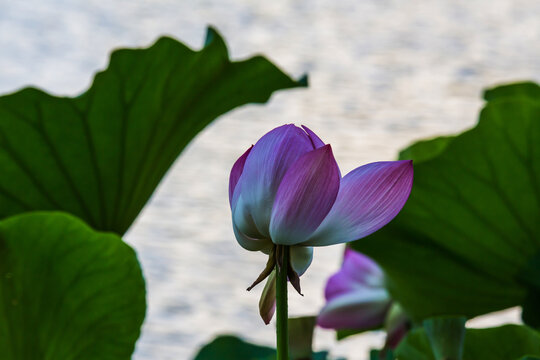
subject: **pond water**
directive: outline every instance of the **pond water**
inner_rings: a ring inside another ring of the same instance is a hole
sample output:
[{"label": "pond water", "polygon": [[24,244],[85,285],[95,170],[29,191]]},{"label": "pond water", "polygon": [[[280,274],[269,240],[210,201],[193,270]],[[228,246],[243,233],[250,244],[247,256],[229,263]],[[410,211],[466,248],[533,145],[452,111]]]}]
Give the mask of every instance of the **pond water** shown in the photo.
[{"label": "pond water", "polygon": [[[487,86],[524,79],[540,80],[540,2],[533,0],[462,0],[448,1],[348,0],[276,1],[222,0],[179,1],[167,0],[137,1],[0,0],[0,93],[10,92],[31,84],[57,94],[75,95],[87,88],[95,71],[106,66],[109,51],[115,47],[147,46],[162,34],[169,34],[198,49],[202,43],[206,24],[214,24],[227,39],[232,57],[239,59],[261,52],[295,77],[309,72],[310,88],[277,93],[266,106],[248,106],[226,114],[198,136],[175,164],[125,238],[137,250],[147,281],[149,308],[134,359],[189,359],[199,346],[220,333],[235,333],[262,344],[274,344],[274,328],[263,324],[256,309],[261,286],[248,294],[245,290],[266,263],[262,255],[244,251],[233,238],[227,197],[228,173],[235,159],[265,132],[284,123],[306,124],[332,145],[343,174],[366,162],[395,159],[398,150],[416,139],[457,132],[474,125],[481,105],[481,90]],[[305,297],[290,294],[290,312],[292,316],[316,314],[323,304],[324,281],[339,267],[342,246],[316,249],[313,265],[301,279]],[[334,355],[346,355],[351,359],[366,360],[367,348],[382,345],[384,335],[375,333],[336,344],[332,332],[317,329],[315,348],[331,348]],[[518,320],[519,314],[516,309],[475,321],[478,326]]]}]

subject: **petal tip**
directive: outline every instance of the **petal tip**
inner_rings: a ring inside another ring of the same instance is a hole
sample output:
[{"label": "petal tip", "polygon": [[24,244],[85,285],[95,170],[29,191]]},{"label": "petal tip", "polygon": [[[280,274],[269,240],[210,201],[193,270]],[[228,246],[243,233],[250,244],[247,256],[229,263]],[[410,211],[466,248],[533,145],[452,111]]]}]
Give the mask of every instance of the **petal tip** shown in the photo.
[{"label": "petal tip", "polygon": [[[334,158],[332,147],[330,144],[326,144],[314,150],[315,151],[320,151],[324,153],[328,156]],[[337,166],[337,163],[336,164]]]},{"label": "petal tip", "polygon": [[402,160],[402,162],[404,162],[412,171],[413,165],[413,160]]},{"label": "petal tip", "polygon": [[414,168],[413,164],[413,160],[401,160],[399,161],[398,161],[402,167],[406,168],[406,170],[412,173]]},{"label": "petal tip", "polygon": [[303,129],[310,139],[314,149],[320,148],[321,147],[325,145],[324,143],[311,129],[304,125],[301,125],[302,130]]}]

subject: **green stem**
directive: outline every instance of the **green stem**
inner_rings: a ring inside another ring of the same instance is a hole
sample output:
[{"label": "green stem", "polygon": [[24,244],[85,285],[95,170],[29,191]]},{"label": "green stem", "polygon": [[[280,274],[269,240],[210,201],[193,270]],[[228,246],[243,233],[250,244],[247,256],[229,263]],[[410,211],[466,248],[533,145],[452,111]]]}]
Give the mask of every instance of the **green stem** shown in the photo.
[{"label": "green stem", "polygon": [[277,274],[276,281],[276,303],[277,327],[276,331],[277,349],[277,360],[289,360],[288,353],[288,314],[287,291],[287,269],[289,261],[289,246],[282,246],[282,255],[281,270],[276,263],[276,270]]}]

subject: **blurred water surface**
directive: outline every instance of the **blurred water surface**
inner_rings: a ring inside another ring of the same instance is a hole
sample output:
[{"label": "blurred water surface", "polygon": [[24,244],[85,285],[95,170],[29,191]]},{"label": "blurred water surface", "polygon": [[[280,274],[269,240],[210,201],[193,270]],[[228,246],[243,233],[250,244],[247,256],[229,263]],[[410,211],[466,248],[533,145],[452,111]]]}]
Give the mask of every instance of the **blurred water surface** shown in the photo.
[{"label": "blurred water surface", "polygon": [[[310,89],[287,91],[275,95],[267,106],[248,106],[225,115],[199,135],[174,165],[125,239],[137,250],[147,281],[149,307],[142,336],[137,345],[135,359],[188,359],[202,343],[223,332],[240,334],[265,345],[274,343],[274,326],[265,326],[256,313],[260,287],[247,294],[245,290],[266,263],[263,255],[246,252],[236,244],[231,229],[227,195],[228,172],[235,159],[265,132],[284,123],[306,124],[332,145],[343,174],[366,162],[394,159],[398,150],[416,139],[459,131],[474,125],[481,105],[480,96],[483,87],[524,79],[540,80],[540,4],[537,0],[415,1],[373,0],[251,1],[247,0],[153,1],[128,0],[104,1],[31,0],[21,1],[0,0],[0,93],[11,92],[30,84],[57,94],[75,95],[87,88],[95,71],[106,66],[110,50],[117,47],[147,46],[163,34],[169,34],[198,49],[202,44],[206,24],[214,24],[227,39],[232,57],[238,59],[262,52],[294,77],[309,72]],[[302,280],[305,297],[290,294],[290,315],[314,315],[323,304],[323,283],[339,266],[342,246],[316,249],[314,262]],[[383,344],[383,334],[373,334],[335,344],[332,332],[317,330],[316,348],[332,348],[335,355],[347,355],[351,359],[366,359],[367,348]],[[518,321],[517,309],[474,321],[481,326],[507,321]]]}]

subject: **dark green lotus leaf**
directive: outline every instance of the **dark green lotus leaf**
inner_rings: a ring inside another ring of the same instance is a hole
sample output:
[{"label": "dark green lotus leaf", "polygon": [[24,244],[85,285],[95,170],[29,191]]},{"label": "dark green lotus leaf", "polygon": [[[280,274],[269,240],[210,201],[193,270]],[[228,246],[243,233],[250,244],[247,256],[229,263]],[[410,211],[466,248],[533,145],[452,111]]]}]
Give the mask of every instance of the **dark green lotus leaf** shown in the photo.
[{"label": "dark green lotus leaf", "polygon": [[378,325],[373,327],[359,330],[357,329],[352,329],[336,330],[336,340],[338,340],[339,341],[349,337],[362,334],[366,332],[377,330],[381,330],[383,326],[382,325]]},{"label": "dark green lotus leaf", "polygon": [[202,347],[198,354],[195,356],[194,360],[235,360],[239,359],[254,360],[259,360],[274,359],[276,354],[276,350],[270,347],[255,345],[247,342],[235,336],[229,335],[221,335],[208,344]]},{"label": "dark green lotus leaf", "polygon": [[423,322],[424,331],[427,336],[436,359],[445,359],[462,360],[465,333],[466,329],[465,330],[466,317],[439,317],[427,319]]},{"label": "dark green lotus leaf", "polygon": [[486,92],[489,101],[481,113],[477,127],[456,136],[418,143],[401,154],[413,158],[415,175],[412,193],[401,213],[387,226],[367,238],[355,242],[353,247],[373,257],[386,271],[390,292],[416,320],[446,314],[462,314],[470,317],[522,304],[531,288],[536,286],[532,276],[524,276],[532,260],[540,250],[540,93],[537,85],[526,83],[497,88]]},{"label": "dark green lotus leaf", "polygon": [[[518,359],[526,355],[531,355],[536,356],[540,355],[540,334],[529,327],[516,325],[506,325],[500,327],[484,329],[467,329],[465,336],[463,352],[463,360],[475,360],[480,359],[501,360]],[[443,360],[443,358],[436,358],[433,354],[428,337],[423,329],[419,328],[410,332],[407,336],[400,344],[396,350],[397,358],[401,360]]]},{"label": "dark green lotus leaf", "polygon": [[428,160],[440,154],[455,137],[456,136],[446,136],[428,140],[420,141],[414,144],[400,152],[400,159],[413,159],[415,163]]},{"label": "dark green lotus leaf", "polygon": [[303,359],[310,358],[313,352],[312,350],[313,336],[314,330],[316,323],[316,316],[308,316],[304,317],[288,318],[289,344],[289,352],[292,359]]},{"label": "dark green lotus leaf", "polygon": [[305,80],[294,81],[261,55],[239,62],[230,62],[224,41],[215,30],[209,28],[205,47],[197,52],[170,38],[161,38],[148,49],[122,49],[112,53],[109,68],[95,76],[93,84],[85,93],[74,98],[56,97],[36,89],[28,88],[10,95],[0,97],[0,166],[2,173],[0,180],[0,218],[31,210],[62,210],[78,216],[96,229],[124,233],[152,194],[164,174],[187,144],[209,123],[222,114],[243,104],[266,102],[275,90],[307,85]]},{"label": "dark green lotus leaf", "polygon": [[392,350],[388,349],[386,350],[371,350],[370,353],[370,360],[393,360],[396,358],[395,357]]},{"label": "dark green lotus leaf", "polygon": [[[252,344],[232,335],[222,335],[217,337],[209,343],[203,346],[193,360],[275,360],[277,351],[273,348]],[[315,360],[326,360],[328,352],[323,351],[300,357],[300,354],[291,354],[291,360],[302,360],[308,358]],[[295,329],[310,327],[310,322],[309,318],[302,318],[293,321]],[[293,339],[294,335],[290,337]]]},{"label": "dark green lotus leaf", "polygon": [[491,89],[486,90],[484,94],[484,100],[491,101],[498,98],[510,98],[514,97],[523,98],[528,98],[537,102],[540,97],[540,87],[536,83],[530,82],[526,82],[518,84],[512,84],[499,86]]},{"label": "dark green lotus leaf", "polygon": [[135,252],[115,234],[95,232],[80,220],[70,215],[62,213],[35,212],[16,216],[0,221],[0,359],[5,360],[115,360],[130,359],[145,313],[145,285]]}]

